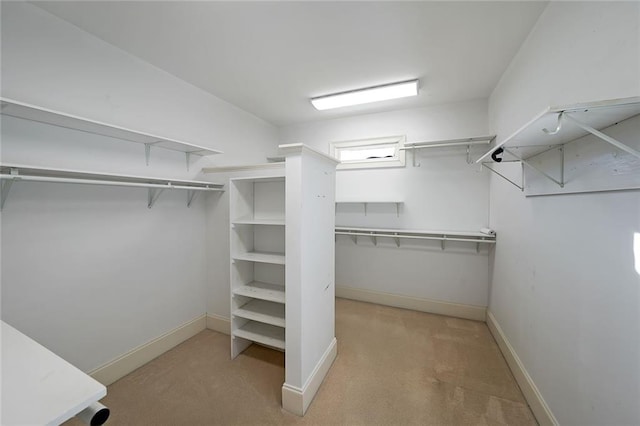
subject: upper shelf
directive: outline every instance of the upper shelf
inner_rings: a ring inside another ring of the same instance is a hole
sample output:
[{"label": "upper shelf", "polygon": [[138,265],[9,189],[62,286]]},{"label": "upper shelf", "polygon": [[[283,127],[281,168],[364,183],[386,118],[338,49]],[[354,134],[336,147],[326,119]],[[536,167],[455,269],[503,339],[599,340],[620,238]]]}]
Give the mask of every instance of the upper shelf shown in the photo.
[{"label": "upper shelf", "polygon": [[0,98],[1,114],[4,115],[81,131],[147,145],[186,153],[192,155],[204,156],[223,153],[220,151],[211,149],[186,142],[159,136],[93,120],[21,102],[6,98]]},{"label": "upper shelf", "polygon": [[[631,97],[629,98],[617,99],[555,107],[549,107],[539,114],[509,137],[499,143],[478,159],[476,163],[482,162],[500,147],[507,149],[515,156],[521,159],[526,159],[537,155],[553,147],[565,144],[591,133],[601,136],[592,131],[598,131],[634,116],[640,114],[640,97]],[[624,150],[624,146],[619,146],[609,140],[602,138]]]}]

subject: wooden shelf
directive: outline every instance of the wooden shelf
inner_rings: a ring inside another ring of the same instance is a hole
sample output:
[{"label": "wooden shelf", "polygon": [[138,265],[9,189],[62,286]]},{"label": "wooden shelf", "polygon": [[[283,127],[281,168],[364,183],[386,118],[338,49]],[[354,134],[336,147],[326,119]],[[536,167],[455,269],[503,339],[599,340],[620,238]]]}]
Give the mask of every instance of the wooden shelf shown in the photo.
[{"label": "wooden shelf", "polygon": [[204,156],[218,154],[223,152],[183,141],[159,136],[106,123],[45,108],[6,98],[0,98],[2,115],[9,116],[71,129],[113,138],[181,152],[193,155]]},{"label": "wooden shelf", "polygon": [[252,300],[241,307],[235,310],[232,314],[239,317],[255,321],[280,327],[285,327],[285,308],[284,304],[261,300]]},{"label": "wooden shelf", "polygon": [[237,288],[233,290],[233,294],[268,301],[285,304],[285,287],[280,285],[254,281],[243,286]]},{"label": "wooden shelf", "polygon": [[262,344],[279,349],[285,350],[285,330],[284,328],[253,321],[249,321],[240,328],[234,331],[232,336],[238,337]]},{"label": "wooden shelf", "polygon": [[255,262],[264,263],[283,265],[285,264],[285,255],[280,253],[254,252],[248,252],[244,253],[240,253],[233,256],[233,260],[239,260]]}]

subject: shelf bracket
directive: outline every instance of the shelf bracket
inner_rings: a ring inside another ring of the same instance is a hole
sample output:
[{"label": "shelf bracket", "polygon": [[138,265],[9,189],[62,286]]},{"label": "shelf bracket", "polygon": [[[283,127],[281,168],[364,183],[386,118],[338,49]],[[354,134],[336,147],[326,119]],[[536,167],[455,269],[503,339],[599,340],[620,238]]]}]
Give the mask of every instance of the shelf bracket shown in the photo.
[{"label": "shelf bracket", "polygon": [[358,243],[358,236],[356,235],[354,235],[354,242],[356,246]]},{"label": "shelf bracket", "polygon": [[477,242],[476,245],[476,253],[479,253],[480,251],[480,242]]},{"label": "shelf bracket", "polygon": [[413,167],[419,167],[422,165],[419,163],[417,163],[417,151],[415,148],[411,150],[412,152],[412,163]]},{"label": "shelf bracket", "polygon": [[557,126],[555,130],[549,130],[545,128],[541,130],[548,135],[554,135],[558,133],[561,130],[562,126],[562,120],[564,115],[564,111],[558,114],[557,121]]},{"label": "shelf bracket", "polygon": [[186,170],[189,171],[190,163],[191,152],[187,152],[189,151],[185,152],[186,162]]},{"label": "shelf bracket", "polygon": [[397,236],[394,239],[398,248],[400,248],[400,239],[397,232],[393,234]]},{"label": "shelf bracket", "polygon": [[149,188],[148,191],[148,208],[151,209],[159,197],[160,195],[164,190],[164,188]]},{"label": "shelf bracket", "polygon": [[[493,173],[499,176],[508,182],[515,186],[522,191],[524,191],[524,175],[523,173],[522,180],[523,178],[522,185],[520,185],[508,178],[494,169],[488,166],[488,163],[484,162],[480,164],[483,166]],[[524,174],[524,170],[523,168],[523,172]]]},{"label": "shelf bracket", "polygon": [[152,144],[150,143],[146,143],[144,144],[145,148],[145,161],[147,166],[149,166],[150,155],[151,147]]},{"label": "shelf bracket", "polygon": [[445,244],[446,236],[445,234],[441,240],[441,250],[445,250]]},{"label": "shelf bracket", "polygon": [[364,207],[364,215],[367,216],[367,204],[369,204],[365,202],[363,203]]},{"label": "shelf bracket", "polygon": [[374,245],[375,246],[377,246],[377,236],[372,232],[371,234],[373,239]]},{"label": "shelf bracket", "polygon": [[471,164],[470,151],[470,145],[467,145],[466,148],[466,160],[467,164]]},{"label": "shelf bracket", "polygon": [[608,143],[640,159],[640,152],[620,142],[614,138],[607,135],[597,130],[592,127],[585,124],[570,115],[566,114],[562,117],[564,117],[579,127],[588,132],[594,135]]},{"label": "shelf bracket", "polygon": [[400,203],[395,203],[396,205],[396,209],[397,217],[400,217],[399,214],[400,207]]},{"label": "shelf bracket", "polygon": [[187,208],[189,208],[190,207],[198,192],[199,191],[192,190],[188,190],[187,193]]},{"label": "shelf bracket", "polygon": [[7,198],[14,180],[15,179],[7,179],[2,182],[1,192],[0,209],[1,210],[3,209]]},{"label": "shelf bracket", "polygon": [[[564,187],[564,182],[558,180],[553,177],[547,173],[543,171],[528,161],[524,159],[520,159],[521,163],[525,165],[536,171],[548,179],[552,181],[558,185],[562,188]],[[513,155],[512,153],[507,150],[504,151],[507,152],[511,155]]]}]

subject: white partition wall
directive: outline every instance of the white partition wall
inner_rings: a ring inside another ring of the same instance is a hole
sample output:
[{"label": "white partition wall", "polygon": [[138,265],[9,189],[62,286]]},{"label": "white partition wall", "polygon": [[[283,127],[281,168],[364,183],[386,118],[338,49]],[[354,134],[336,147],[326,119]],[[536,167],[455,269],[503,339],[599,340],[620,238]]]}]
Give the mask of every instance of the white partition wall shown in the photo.
[{"label": "white partition wall", "polygon": [[282,392],[283,408],[298,415],[304,414],[336,356],[335,321],[334,239],[333,234],[335,223],[334,203],[336,161],[301,144],[281,146],[281,150],[286,156],[286,307],[287,326],[286,331],[286,374]]}]

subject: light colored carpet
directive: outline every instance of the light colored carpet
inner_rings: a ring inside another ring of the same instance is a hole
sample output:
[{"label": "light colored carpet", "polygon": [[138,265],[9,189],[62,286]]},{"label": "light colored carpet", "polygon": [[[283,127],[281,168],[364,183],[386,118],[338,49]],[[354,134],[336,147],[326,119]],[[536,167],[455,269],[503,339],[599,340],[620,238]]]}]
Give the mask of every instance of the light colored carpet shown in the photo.
[{"label": "light colored carpet", "polygon": [[[255,345],[231,362],[229,352],[229,336],[208,330],[202,332],[108,387],[108,396],[102,400],[112,411],[108,425],[417,425],[536,425],[535,420],[486,325],[482,323],[346,300],[338,299],[336,305],[336,333],[338,341],[338,356],[304,419],[281,410],[281,386],[284,380],[284,354]],[[80,424],[75,419],[67,424]]]}]

